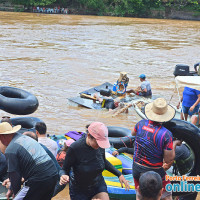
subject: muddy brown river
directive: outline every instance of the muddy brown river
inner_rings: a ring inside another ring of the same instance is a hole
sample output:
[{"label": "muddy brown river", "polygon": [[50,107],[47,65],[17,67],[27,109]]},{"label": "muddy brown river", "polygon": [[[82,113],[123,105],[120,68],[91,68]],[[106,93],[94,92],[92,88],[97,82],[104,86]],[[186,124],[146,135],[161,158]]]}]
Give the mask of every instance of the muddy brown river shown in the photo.
[{"label": "muddy brown river", "polygon": [[[113,83],[118,79],[120,71],[126,71],[130,79],[128,88],[135,88],[140,84],[138,75],[142,73],[146,74],[147,78],[151,83],[153,93],[165,97],[168,101],[172,98],[171,103],[176,104],[178,100],[177,93],[172,96],[174,89],[174,79],[173,72],[176,64],[186,64],[191,66],[191,70],[193,70],[193,64],[200,61],[200,33],[199,28],[200,22],[196,21],[189,21],[158,19],[148,19],[92,16],[59,15],[24,13],[0,12],[0,82],[1,86],[10,86],[20,88],[28,91],[34,94],[38,99],[40,104],[37,111],[29,116],[37,117],[43,120],[47,125],[49,134],[63,134],[71,130],[84,131],[85,125],[93,121],[102,121],[107,125],[111,125],[125,127],[131,129],[137,121],[135,113],[131,108],[128,114],[121,114],[113,118],[106,111],[87,109],[68,102],[67,98],[77,96],[79,92],[101,84],[105,82]],[[59,194],[56,200],[66,199],[66,194]],[[0,110],[0,116],[7,115],[14,117],[18,117]]]}]

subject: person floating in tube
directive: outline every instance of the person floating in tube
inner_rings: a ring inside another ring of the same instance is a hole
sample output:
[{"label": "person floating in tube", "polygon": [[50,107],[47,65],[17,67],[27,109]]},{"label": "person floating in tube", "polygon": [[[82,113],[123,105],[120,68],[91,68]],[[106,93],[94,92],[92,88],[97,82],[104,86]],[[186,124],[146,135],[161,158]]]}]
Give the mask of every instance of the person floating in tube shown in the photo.
[{"label": "person floating in tube", "polygon": [[113,92],[117,92],[115,93],[120,96],[120,95],[124,95],[126,93],[126,89],[128,85],[129,81],[129,78],[127,76],[127,72],[120,72],[120,76],[116,83],[114,84],[113,88]]}]

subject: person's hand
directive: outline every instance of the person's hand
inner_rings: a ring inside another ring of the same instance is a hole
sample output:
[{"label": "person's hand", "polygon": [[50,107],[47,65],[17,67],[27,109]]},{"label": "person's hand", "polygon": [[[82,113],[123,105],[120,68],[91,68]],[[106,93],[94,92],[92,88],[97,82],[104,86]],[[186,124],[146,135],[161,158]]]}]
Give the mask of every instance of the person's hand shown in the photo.
[{"label": "person's hand", "polygon": [[138,86],[135,90],[135,93],[142,91],[141,90],[140,86],[139,88]]},{"label": "person's hand", "polygon": [[69,176],[67,175],[63,175],[60,177],[60,181],[59,184],[62,185],[67,184],[69,181]]},{"label": "person's hand", "polygon": [[193,106],[191,106],[189,110],[190,110],[191,113],[195,108],[194,104]]},{"label": "person's hand", "polygon": [[119,155],[119,152],[118,151],[114,151],[113,150],[112,155],[115,156]]},{"label": "person's hand", "polygon": [[6,187],[8,190],[10,187],[11,183],[9,179],[9,178],[5,180],[2,182],[2,185]]},{"label": "person's hand", "polygon": [[124,176],[122,174],[119,178],[120,184],[121,182],[121,186],[123,189],[123,183],[125,186],[125,190],[129,190],[130,189],[129,182],[131,181],[126,180]]},{"label": "person's hand", "polygon": [[25,181],[26,180],[22,177],[21,181],[22,183],[22,185]]},{"label": "person's hand", "polygon": [[[13,194],[12,190],[8,189],[7,194],[6,192],[6,196],[7,200],[11,199],[10,198]],[[13,195],[13,197],[14,197],[14,196]]]},{"label": "person's hand", "polygon": [[182,140],[176,140],[172,142],[176,144],[176,146],[180,146],[182,144]]},{"label": "person's hand", "polygon": [[170,164],[164,163],[163,162],[163,166],[162,166],[165,171],[166,171],[172,166]]}]

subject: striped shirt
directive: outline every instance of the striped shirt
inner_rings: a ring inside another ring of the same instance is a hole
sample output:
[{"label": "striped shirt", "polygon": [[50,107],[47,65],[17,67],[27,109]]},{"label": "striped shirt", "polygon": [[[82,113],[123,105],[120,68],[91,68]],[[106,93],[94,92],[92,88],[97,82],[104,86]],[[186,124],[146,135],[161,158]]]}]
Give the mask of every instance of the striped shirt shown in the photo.
[{"label": "striped shirt", "polygon": [[160,124],[149,120],[142,120],[136,124],[135,129],[136,135],[134,157],[133,155],[134,162],[136,162],[149,167],[162,167],[163,163],[164,150],[172,150],[173,148],[173,137],[171,132]]}]

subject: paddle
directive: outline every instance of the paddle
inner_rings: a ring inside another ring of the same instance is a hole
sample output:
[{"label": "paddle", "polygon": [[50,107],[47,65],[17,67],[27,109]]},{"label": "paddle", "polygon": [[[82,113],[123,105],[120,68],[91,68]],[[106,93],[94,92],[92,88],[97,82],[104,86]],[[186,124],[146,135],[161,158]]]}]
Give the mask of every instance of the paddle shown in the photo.
[{"label": "paddle", "polygon": [[97,101],[98,100],[94,97],[93,96],[82,93],[81,92],[80,97],[89,99]]}]

